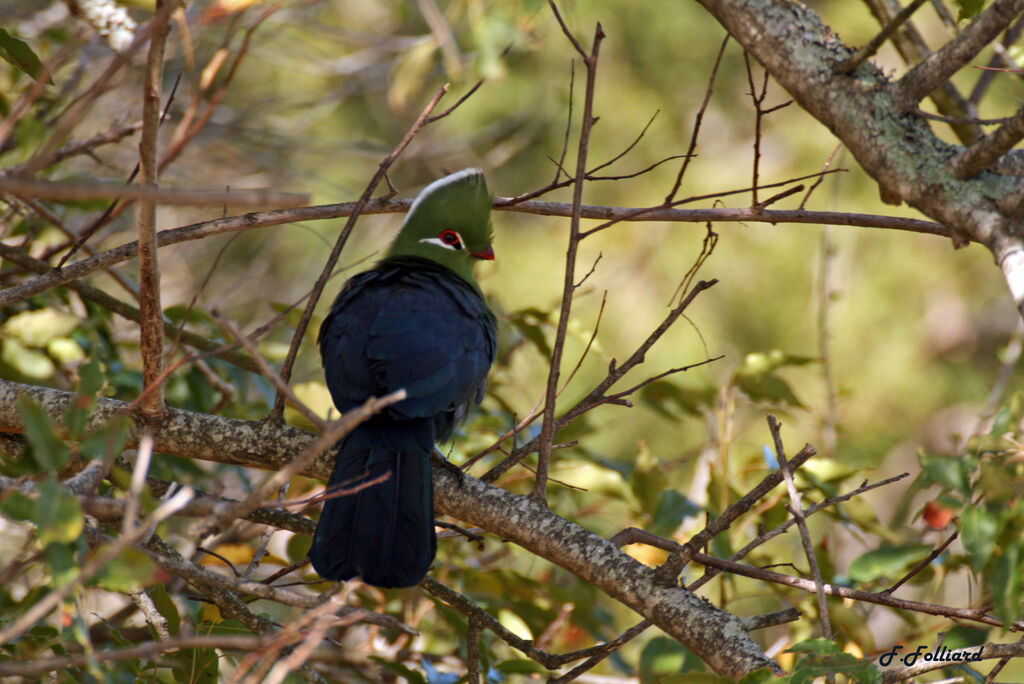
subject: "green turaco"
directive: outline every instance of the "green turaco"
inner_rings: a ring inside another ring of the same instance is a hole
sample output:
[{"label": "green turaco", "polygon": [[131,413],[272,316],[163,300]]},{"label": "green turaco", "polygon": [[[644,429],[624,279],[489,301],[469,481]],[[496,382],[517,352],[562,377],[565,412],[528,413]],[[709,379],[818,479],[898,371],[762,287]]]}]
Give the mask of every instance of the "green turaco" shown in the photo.
[{"label": "green turaco", "polygon": [[383,259],[372,269],[353,276],[342,288],[320,330],[318,339],[328,387],[337,410],[345,413],[371,397],[405,389],[407,397],[360,425],[342,441],[328,490],[352,489],[387,474],[383,481],[325,501],[310,553],[314,569],[325,579],[344,580],[357,576],[367,583],[382,587],[405,587],[417,584],[429,569],[436,552],[430,455],[436,443],[449,440],[457,423],[482,399],[485,379],[496,353],[496,322],[475,279],[473,266],[481,260],[493,260],[490,216],[492,201],[482,170],[469,168],[444,177],[428,185],[413,203],[401,229]]}]

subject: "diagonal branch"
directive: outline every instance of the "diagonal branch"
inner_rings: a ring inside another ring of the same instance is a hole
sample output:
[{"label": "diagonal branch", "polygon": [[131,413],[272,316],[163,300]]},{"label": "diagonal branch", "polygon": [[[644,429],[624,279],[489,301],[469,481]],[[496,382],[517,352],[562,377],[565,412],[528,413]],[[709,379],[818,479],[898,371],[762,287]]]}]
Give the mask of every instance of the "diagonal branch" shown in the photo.
[{"label": "diagonal branch", "polygon": [[[604,34],[599,22],[596,27],[591,54],[583,53],[587,76],[581,131],[578,147],[575,181],[573,187],[572,215],[570,219],[570,231],[560,308],[546,388],[542,430],[540,435],[536,480],[531,496],[539,502],[545,500],[550,458],[555,432],[555,414],[562,357],[567,333],[575,284],[576,255],[581,238],[580,227],[583,188],[586,175],[586,163],[591,129],[596,120],[593,115],[593,104],[600,47]],[[553,0],[548,1],[564,32],[579,52],[582,49],[562,20]]]},{"label": "diagonal branch", "polygon": [[947,81],[999,35],[1015,17],[1024,10],[1024,0],[997,0],[985,10],[966,28],[940,49],[915,66],[897,82],[895,97],[899,109],[905,112],[912,110],[919,101]]},{"label": "diagonal branch", "polygon": [[[736,679],[762,667],[778,668],[753,642],[738,619],[681,588],[658,586],[654,571],[628,556],[608,541],[555,514],[532,499],[494,487],[468,475],[457,476],[442,468],[434,469],[435,509],[511,541],[570,571],[632,609],[692,649],[719,674]],[[242,421],[168,408],[164,421],[153,429],[154,449],[158,452],[272,470],[286,466],[291,455],[305,449],[314,438],[307,432],[263,422]],[[19,395],[31,395],[59,428],[66,410],[75,400],[75,394],[0,380],[0,432],[24,432],[25,426],[17,410]],[[85,431],[125,412],[126,403],[100,398]],[[300,473],[326,480],[332,464],[333,455],[322,455]],[[127,439],[128,445],[137,444],[142,425],[140,418],[129,416],[134,425]]]},{"label": "diagonal branch", "polygon": [[959,179],[967,179],[973,177],[992,166],[1006,153],[1024,138],[1024,107],[1012,117],[1007,120],[994,132],[980,139],[952,160],[950,165],[953,172]]},{"label": "diagonal branch", "polygon": [[[355,204],[318,278],[315,283],[294,334],[287,354],[279,374],[285,382],[289,381],[300,344],[305,335],[306,329],[325,286],[356,223],[364,208],[371,200],[372,195],[378,185],[386,176],[388,170],[422,128],[427,124],[427,120],[449,88],[449,84],[445,84],[439,89],[401,140],[389,154],[380,163],[376,172]],[[283,414],[285,395],[278,392],[271,415],[275,421],[280,421]]]}]

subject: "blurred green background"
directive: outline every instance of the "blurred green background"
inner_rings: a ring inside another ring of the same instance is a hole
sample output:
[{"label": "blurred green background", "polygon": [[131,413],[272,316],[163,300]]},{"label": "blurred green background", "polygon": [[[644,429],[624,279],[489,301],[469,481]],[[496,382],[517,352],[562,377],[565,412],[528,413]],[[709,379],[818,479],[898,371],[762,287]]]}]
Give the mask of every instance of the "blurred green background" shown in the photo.
[{"label": "blurred green background", "polygon": [[[835,486],[917,470],[917,449],[955,455],[982,417],[1018,317],[992,256],[979,245],[956,250],[942,238],[878,229],[791,224],[717,223],[719,242],[698,277],[717,280],[620,386],[715,355],[725,358],[651,386],[634,399],[635,407],[602,406],[559,437],[579,445],[556,453],[552,477],[586,491],[554,487],[551,508],[606,536],[630,524],[651,527],[668,486],[703,507],[717,511],[765,474],[766,413],[779,415],[790,454],[810,442],[821,454],[809,471]],[[442,110],[484,78],[481,88],[449,116],[420,132],[389,176],[404,198],[445,172],[480,165],[497,196],[525,194],[550,182],[561,154],[575,72],[567,168],[574,164],[585,73],[545,2],[529,1],[372,2],[336,0],[286,3],[257,29],[236,77],[200,136],[162,176],[162,186],[207,189],[265,187],[312,194],[314,204],[353,200],[441,83],[453,84]],[[724,30],[695,3],[595,0],[560,4],[566,23],[586,47],[599,20],[604,29],[588,163],[591,167],[620,153],[654,120],[634,148],[604,172],[626,176],[686,150]],[[569,220],[499,211],[494,214],[496,262],[480,265],[477,275],[503,326],[502,362],[492,374],[489,397],[453,449],[456,462],[487,445],[541,399],[548,368],[542,350],[554,336]],[[575,299],[563,377],[579,359],[594,329],[604,294],[608,295],[596,341],[558,405],[568,408],[604,376],[610,359],[625,360],[666,315],[677,286],[701,250],[704,224],[621,223],[581,243],[577,275],[594,269]],[[266,228],[162,249],[163,305],[216,309],[250,330],[310,289],[343,220]],[[741,49],[728,43],[680,198],[749,188],[752,176],[754,113]],[[902,483],[871,494],[840,522],[816,522],[841,576],[869,533],[894,541],[941,538],[912,519],[927,497]],[[184,75],[164,136],[187,108],[201,71],[226,41],[234,50],[264,4],[217,20],[226,3],[191,2],[187,40],[177,22],[168,43],[165,94],[180,73]],[[792,105],[762,121],[760,184],[776,183],[822,170],[838,141],[806,113]],[[918,216],[912,209],[883,205],[871,180],[842,149],[806,204],[808,209]],[[672,187],[681,161],[672,160],[639,177],[591,182],[583,191],[586,204],[636,207],[659,203]],[[0,11],[0,19],[46,57],[85,32],[70,19],[53,22],[35,2],[17,0]],[[530,583],[548,576],[541,562],[515,549],[493,574],[465,575],[461,581],[482,594],[531,596]],[[59,166],[52,178],[123,180],[138,151],[131,140]],[[138,116],[139,69],[101,100],[75,136],[81,138]],[[384,249],[402,219],[386,215],[362,217],[340,263],[364,266]],[[864,44],[878,28],[860,3],[810,2],[848,45]],[[293,381],[325,411],[314,324],[303,348]],[[272,396],[266,382],[250,378],[226,413],[254,418],[264,415]],[[69,387],[59,359],[33,376],[15,352],[8,352],[0,369],[5,377]],[[1003,116],[1015,109],[1021,82],[1000,76],[980,115]],[[106,47],[96,39],[81,50],[85,64],[71,62],[54,77],[58,87],[81,73],[95,77]],[[208,410],[212,398],[195,396],[195,382],[182,370],[169,389],[171,403]],[[221,216],[221,211],[161,207],[158,227],[170,228]],[[44,129],[25,128],[0,161],[7,166],[26,160]],[[102,249],[133,239],[130,211],[91,241]],[[899,629],[884,620],[854,639],[864,651],[890,642]],[[274,328],[261,349],[279,362],[293,330],[294,316]],[[665,533],[684,539],[704,522],[675,508]],[[27,219],[4,238],[37,230],[35,248],[58,242],[52,230]],[[749,191],[684,206],[749,207]],[[81,228],[95,213],[95,205],[60,208],[68,223]],[[132,370],[132,325],[116,322],[126,368]],[[0,91],[8,108],[24,84],[10,68]],[[778,606],[765,594],[729,608],[744,614]],[[930,595],[936,601],[957,601],[967,595],[960,583]],[[905,68],[887,47],[875,61],[896,75]],[[786,537],[766,557],[798,555],[798,541]],[[919,28],[944,41],[938,21],[923,11]],[[526,491],[529,475],[519,469],[502,483]],[[788,96],[769,82],[766,106],[782,104]],[[317,311],[325,313],[340,279],[330,285]],[[771,207],[798,208],[803,191]],[[514,570],[516,582],[498,589],[490,585]],[[543,198],[567,203],[572,196],[566,188]],[[957,82],[969,88],[978,75],[966,69]],[[736,530],[735,540],[750,538],[751,527]],[[1024,388],[1016,374],[1007,393]],[[111,290],[105,275],[91,281]]]}]

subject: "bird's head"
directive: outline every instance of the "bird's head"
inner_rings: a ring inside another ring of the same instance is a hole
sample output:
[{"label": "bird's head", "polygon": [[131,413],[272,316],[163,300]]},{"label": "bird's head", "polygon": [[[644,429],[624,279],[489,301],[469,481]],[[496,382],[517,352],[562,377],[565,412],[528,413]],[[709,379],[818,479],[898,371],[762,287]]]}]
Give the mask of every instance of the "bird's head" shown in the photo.
[{"label": "bird's head", "polygon": [[401,230],[387,252],[387,257],[414,256],[437,262],[453,270],[469,283],[474,284],[473,267],[478,260],[491,260],[495,258],[491,243],[492,239],[490,217],[492,200],[482,169],[468,168],[438,179],[423,189],[412,205]]}]

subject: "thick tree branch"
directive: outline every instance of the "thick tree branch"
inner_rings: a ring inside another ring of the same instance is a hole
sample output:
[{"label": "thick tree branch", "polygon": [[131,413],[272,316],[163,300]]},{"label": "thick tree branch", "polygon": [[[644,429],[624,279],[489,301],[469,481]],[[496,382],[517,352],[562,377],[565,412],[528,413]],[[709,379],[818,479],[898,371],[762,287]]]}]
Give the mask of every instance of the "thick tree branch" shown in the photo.
[{"label": "thick tree branch", "polygon": [[915,107],[919,90],[932,91],[936,73],[950,73],[1005,28],[1024,6],[1024,0],[998,0],[946,48],[922,63],[916,77],[907,76],[895,86],[874,66],[865,62],[849,76],[836,75],[833,68],[852,52],[827,29],[819,16],[804,5],[777,0],[699,0],[749,52],[755,56],[804,109],[833,131],[878,184],[884,200],[893,203],[906,202],[952,229],[957,246],[972,240],[987,245],[1001,265],[1019,310],[1024,304],[1024,227],[1018,200],[1024,191],[1024,180],[1014,176],[982,174],[970,179],[958,179],[947,166],[959,149],[937,138],[926,121],[916,116],[904,114],[906,102]]},{"label": "thick tree branch", "polygon": [[[764,666],[779,670],[752,641],[738,619],[684,589],[657,585],[655,571],[629,557],[608,541],[559,516],[529,498],[513,494],[466,475],[459,477],[440,467],[434,471],[436,509],[520,545],[575,574],[626,605],[690,647],[718,673],[735,679]],[[281,469],[312,442],[314,435],[288,427],[220,417],[168,408],[161,424],[153,430],[154,450],[181,456],[271,470]],[[19,395],[31,395],[58,427],[63,424],[64,413],[75,400],[76,394],[0,380],[0,432],[23,433],[24,425],[16,407]],[[126,415],[126,402],[100,398],[86,428],[96,427],[116,415]],[[328,479],[334,454],[324,454],[299,473],[306,476]],[[135,423],[127,442],[137,444],[142,425],[141,420],[128,415]]]},{"label": "thick tree branch", "polygon": [[980,139],[951,161],[952,169],[955,175],[960,179],[967,179],[975,176],[990,167],[1024,137],[1024,109],[1020,109],[1018,113],[1006,121],[994,132]]},{"label": "thick tree branch", "polygon": [[[162,382],[164,357],[163,350],[164,332],[157,244],[156,239],[156,202],[151,199],[140,201],[138,213],[140,314],[140,345],[143,369],[143,384],[149,391],[143,398],[139,411],[148,419],[154,421],[161,417],[164,409]],[[156,164],[163,70],[164,50],[169,29],[168,16],[154,22],[146,64],[143,97],[142,128],[139,146],[140,186],[156,188],[158,178]],[[155,0],[158,14],[164,7],[164,0]]]}]

